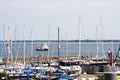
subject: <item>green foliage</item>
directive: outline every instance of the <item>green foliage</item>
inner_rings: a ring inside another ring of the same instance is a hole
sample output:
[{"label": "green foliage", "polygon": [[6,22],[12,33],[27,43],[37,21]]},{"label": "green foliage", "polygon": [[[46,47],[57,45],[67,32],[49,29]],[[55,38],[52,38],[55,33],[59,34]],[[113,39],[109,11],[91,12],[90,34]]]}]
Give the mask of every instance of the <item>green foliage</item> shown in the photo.
[{"label": "green foliage", "polygon": [[[6,80],[6,78],[7,76],[7,80],[11,80],[10,76],[9,78],[5,73],[0,73],[0,80]],[[5,79],[2,79],[2,77],[5,77]]]},{"label": "green foliage", "polygon": [[96,80],[104,80],[104,77],[102,75],[97,77],[99,78]]}]

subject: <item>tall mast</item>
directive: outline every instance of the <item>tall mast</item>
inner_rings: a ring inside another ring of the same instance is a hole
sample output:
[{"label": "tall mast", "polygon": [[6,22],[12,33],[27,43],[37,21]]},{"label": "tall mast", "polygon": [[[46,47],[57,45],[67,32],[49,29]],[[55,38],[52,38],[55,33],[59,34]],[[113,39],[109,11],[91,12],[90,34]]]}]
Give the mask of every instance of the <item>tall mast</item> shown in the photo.
[{"label": "tall mast", "polygon": [[[3,37],[4,43],[3,41],[4,44],[5,45],[5,25],[3,25]],[[6,48],[4,45],[4,52],[6,53]]]},{"label": "tall mast", "polygon": [[[98,29],[96,24],[96,40],[97,46],[96,44],[97,47],[96,54],[97,52],[96,57],[98,59],[98,51],[99,53],[98,44]],[[98,61],[99,60],[97,60],[97,61]]]},{"label": "tall mast", "polygon": [[81,28],[80,24],[81,18],[79,18],[79,33],[78,34],[79,38],[79,42],[78,45],[79,43],[78,47],[79,55],[79,60],[81,60],[81,52],[80,54],[81,50],[81,43],[80,45],[81,39],[81,35],[80,31],[81,33]]},{"label": "tall mast", "polygon": [[65,58],[67,61],[68,51],[68,34],[66,34],[66,51]]},{"label": "tall mast", "polygon": [[[17,25],[15,25],[15,33],[14,31],[15,35],[15,43],[14,41],[15,45],[15,54],[17,54],[17,49],[16,38],[16,33]],[[17,57],[16,55],[14,56],[15,58],[14,63],[16,61]]]},{"label": "tall mast", "polygon": [[25,50],[26,46],[25,41],[26,35],[25,34],[26,30],[25,25],[24,23],[24,47],[23,45],[24,51],[24,66],[25,64]]},{"label": "tall mast", "polygon": [[58,29],[58,63],[59,61],[59,54],[60,48],[59,37],[59,26]]},{"label": "tall mast", "polygon": [[[8,48],[8,60],[10,60],[10,57],[12,62],[12,42],[10,38],[9,28],[10,29],[8,25],[8,41],[7,41],[7,48]],[[10,62],[10,61],[9,62]]]},{"label": "tall mast", "polygon": [[8,60],[9,63],[10,53],[10,44],[9,39],[10,41],[9,34],[9,25],[8,28],[8,39],[7,43],[8,47],[7,45],[8,51],[8,56],[7,54]]},{"label": "tall mast", "polygon": [[103,35],[103,27],[102,20],[102,16],[100,17],[100,21],[101,33],[101,37],[102,49],[102,55],[104,61],[104,55],[105,57],[104,52],[104,48]]},{"label": "tall mast", "polygon": [[30,60],[31,62],[33,58],[32,59],[33,53],[33,32],[32,34],[33,27],[31,25],[31,30],[29,38],[29,41],[31,38],[31,50],[30,54],[31,52],[30,57],[31,57]]},{"label": "tall mast", "polygon": [[[49,49],[50,47],[50,29],[51,25],[49,23],[48,30],[48,43]],[[48,51],[48,61],[50,62],[51,61],[50,56],[50,49]]]}]

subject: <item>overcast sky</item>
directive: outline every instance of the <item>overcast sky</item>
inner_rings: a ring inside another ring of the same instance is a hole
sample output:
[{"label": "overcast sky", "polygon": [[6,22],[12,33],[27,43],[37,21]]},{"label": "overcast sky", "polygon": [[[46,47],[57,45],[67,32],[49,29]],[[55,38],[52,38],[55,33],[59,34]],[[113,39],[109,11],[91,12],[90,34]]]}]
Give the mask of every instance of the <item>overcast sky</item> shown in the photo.
[{"label": "overcast sky", "polygon": [[[74,39],[79,39],[79,18],[81,18],[80,24],[81,32],[81,39],[96,39],[96,33],[98,34],[98,39],[120,39],[120,0],[0,0],[0,40],[6,39],[10,39],[14,40],[16,36],[16,38],[17,40],[22,39],[30,39],[39,40],[56,39],[57,41],[57,28],[60,27],[60,39],[65,39],[63,40],[69,39],[76,40]],[[5,30],[4,32],[3,26],[4,24]],[[96,24],[98,30],[96,31]],[[5,35],[3,37],[3,34],[5,31]],[[102,34],[101,31],[101,27],[102,29]],[[8,31],[8,27],[9,25],[9,29]],[[103,35],[101,38],[101,34]],[[102,27],[100,26],[101,24],[102,26]],[[49,25],[50,23],[50,27]],[[16,24],[16,28],[15,27]],[[15,32],[16,29],[16,33]],[[48,35],[49,33],[49,37]]]}]

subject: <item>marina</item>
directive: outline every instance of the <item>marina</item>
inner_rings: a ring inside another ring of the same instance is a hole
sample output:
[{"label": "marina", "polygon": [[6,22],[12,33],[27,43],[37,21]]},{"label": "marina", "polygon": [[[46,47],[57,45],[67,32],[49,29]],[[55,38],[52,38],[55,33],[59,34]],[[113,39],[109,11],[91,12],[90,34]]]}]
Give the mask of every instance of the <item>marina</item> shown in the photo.
[{"label": "marina", "polygon": [[[1,76],[0,78],[4,80],[51,80],[99,80],[100,78],[103,80],[108,80],[107,76],[106,78],[107,73],[119,71],[120,67],[119,66],[119,61],[120,61],[119,57],[119,53],[120,49],[119,42],[115,42],[111,41],[105,42],[102,40],[101,41],[97,40],[93,42],[83,42],[79,40],[70,42],[68,40],[60,41],[59,34],[59,26],[58,28],[58,40],[54,41],[51,42],[50,40],[46,41],[25,41],[27,40],[19,41],[14,41],[10,40],[6,41],[1,41],[0,44],[1,53],[0,68]],[[114,77],[110,77],[113,78],[117,78],[116,75],[119,79],[119,75],[115,74]],[[104,49],[103,47],[104,44]],[[114,44],[114,49],[113,47]]]},{"label": "marina", "polygon": [[[0,46],[2,50],[0,50],[2,54],[1,55],[1,59],[0,72],[5,75],[0,77],[2,78],[0,79],[7,79],[9,78],[11,80],[99,80],[99,78],[102,78],[102,80],[107,80],[106,75],[107,75],[105,72],[119,71],[116,69],[119,69],[119,65],[115,65],[118,64],[119,64],[119,54],[120,48],[119,44],[115,44],[118,42],[114,42],[114,44],[116,48],[115,52],[110,51],[110,49],[113,49],[113,42],[108,42],[104,42],[104,49],[103,46],[103,40],[99,41],[97,40],[91,44],[91,42],[83,42],[83,43],[79,40],[76,42],[60,41],[59,36],[59,26],[58,28],[58,40],[55,42],[49,42],[51,41],[43,42],[45,41],[41,42],[27,41],[26,40],[17,42],[18,41],[10,41],[12,40],[6,41],[1,41],[1,46]],[[53,49],[53,45],[57,47],[55,47]],[[92,49],[89,51],[90,47]],[[92,54],[89,53],[93,52],[92,53]],[[69,48],[68,46],[69,43]],[[106,48],[105,46],[106,44]],[[37,52],[37,56],[36,54]]]},{"label": "marina", "polygon": [[[58,56],[48,56],[48,50],[52,48],[49,47],[49,49],[46,49],[41,51],[35,49],[36,52],[42,52],[37,54],[41,54],[41,56],[38,55],[34,56],[20,57],[18,56],[19,57],[10,58],[12,57],[6,58],[4,55],[1,59],[1,69],[0,71],[3,72],[1,73],[6,72],[8,77],[12,79],[10,80],[43,80],[55,80],[61,78],[61,79],[76,80],[96,80],[100,77],[98,76],[100,75],[106,75],[105,72],[118,71],[119,69],[119,67],[117,63],[115,68],[110,68],[110,60],[109,56],[96,58],[97,57],[89,56],[84,54],[80,56],[73,56],[75,55],[68,56],[69,54],[65,52],[67,54],[64,56],[59,56],[59,63],[58,60]],[[55,70],[59,70],[57,73],[53,74],[54,69]],[[119,57],[116,58],[117,62],[118,64],[119,62]],[[15,48],[11,48],[13,52]],[[115,59],[115,57],[114,56],[112,63]],[[119,53],[116,53],[116,57],[118,55]],[[26,64],[24,67],[24,60]],[[116,44],[115,42],[116,46],[118,46],[117,42]],[[88,43],[89,44],[91,44],[87,42],[85,45]],[[108,55],[108,52],[105,54]],[[60,71],[63,71],[59,73],[58,72]],[[107,43],[109,46],[110,44]],[[118,51],[115,52],[119,52],[119,49]],[[13,42],[12,42],[13,44],[15,43]],[[62,44],[62,42],[59,43]],[[105,44],[107,42],[103,43]],[[95,45],[95,44],[96,43],[92,44]],[[37,45],[38,44],[34,45],[37,46]],[[111,43],[110,41],[109,43]],[[35,48],[37,48],[36,46]],[[47,48],[46,46],[45,48]],[[107,49],[106,47],[105,49]],[[104,59],[104,63],[103,61]],[[7,65],[6,63],[7,61]],[[1,78],[3,78],[2,76]],[[57,55],[57,52],[56,53]],[[75,74],[76,73],[78,74]]]},{"label": "marina", "polygon": [[120,80],[120,0],[0,0],[0,80]]}]

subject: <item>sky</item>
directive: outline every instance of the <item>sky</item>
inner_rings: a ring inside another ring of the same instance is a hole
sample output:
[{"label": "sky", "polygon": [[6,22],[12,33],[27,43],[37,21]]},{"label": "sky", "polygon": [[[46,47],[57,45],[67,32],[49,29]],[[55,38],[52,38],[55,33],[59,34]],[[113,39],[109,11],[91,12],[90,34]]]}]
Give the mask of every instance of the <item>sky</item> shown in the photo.
[{"label": "sky", "polygon": [[58,36],[58,26],[60,29],[60,39],[63,40],[67,40],[86,39],[120,39],[120,0],[0,0],[0,40],[8,39],[15,40],[30,40],[28,39],[35,40],[57,40]]}]

